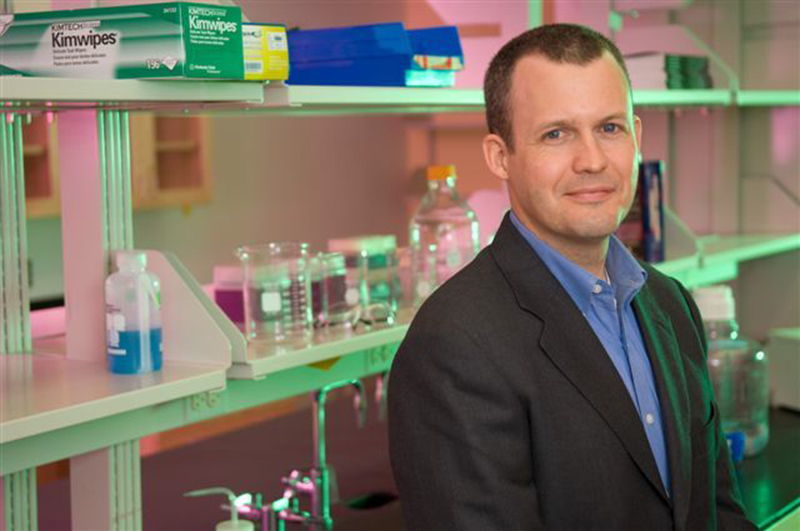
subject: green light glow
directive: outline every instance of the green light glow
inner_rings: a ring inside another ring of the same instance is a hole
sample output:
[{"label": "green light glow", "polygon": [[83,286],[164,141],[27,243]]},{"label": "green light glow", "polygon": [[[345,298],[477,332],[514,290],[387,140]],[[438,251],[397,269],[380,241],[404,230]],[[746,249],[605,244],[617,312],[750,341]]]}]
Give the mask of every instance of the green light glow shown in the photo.
[{"label": "green light glow", "polygon": [[756,360],[760,361],[764,359],[765,355],[766,354],[762,351],[758,351],[755,356]]}]

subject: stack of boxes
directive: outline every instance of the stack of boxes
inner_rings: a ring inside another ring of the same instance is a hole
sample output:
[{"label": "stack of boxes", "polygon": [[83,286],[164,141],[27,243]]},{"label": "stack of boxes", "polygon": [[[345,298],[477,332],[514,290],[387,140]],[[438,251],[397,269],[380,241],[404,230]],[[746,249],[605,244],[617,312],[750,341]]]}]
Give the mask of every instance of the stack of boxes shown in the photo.
[{"label": "stack of boxes", "polygon": [[455,27],[406,31],[402,23],[396,23],[288,32],[283,25],[242,23],[241,8],[233,6],[170,2],[168,3],[0,15],[0,75],[35,77],[63,77],[105,79],[179,79],[277,81],[289,80],[295,84],[332,85],[453,86],[455,71],[463,69],[463,54]]}]

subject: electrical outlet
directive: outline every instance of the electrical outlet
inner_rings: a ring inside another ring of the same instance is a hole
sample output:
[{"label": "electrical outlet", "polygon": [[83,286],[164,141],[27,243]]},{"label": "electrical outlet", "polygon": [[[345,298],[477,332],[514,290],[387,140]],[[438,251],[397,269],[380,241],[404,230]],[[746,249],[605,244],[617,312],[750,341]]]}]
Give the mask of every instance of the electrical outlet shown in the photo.
[{"label": "electrical outlet", "polygon": [[365,369],[368,374],[385,371],[390,367],[391,362],[398,347],[398,344],[390,344],[388,345],[384,345],[368,350],[365,354]]},{"label": "electrical outlet", "polygon": [[193,422],[210,418],[223,414],[226,409],[226,398],[224,392],[220,391],[209,391],[198,393],[186,398],[184,402],[185,405],[184,410],[186,420]]},{"label": "electrical outlet", "polygon": [[199,393],[190,397],[190,404],[191,410],[196,411],[200,411],[206,407],[207,402],[206,397],[206,393]]}]

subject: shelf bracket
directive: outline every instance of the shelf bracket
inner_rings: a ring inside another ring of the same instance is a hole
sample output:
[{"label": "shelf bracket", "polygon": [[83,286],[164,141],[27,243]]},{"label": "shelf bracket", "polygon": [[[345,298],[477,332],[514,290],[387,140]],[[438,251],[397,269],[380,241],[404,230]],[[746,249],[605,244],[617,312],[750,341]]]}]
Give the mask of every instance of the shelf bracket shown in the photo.
[{"label": "shelf bracket", "polygon": [[129,123],[127,111],[98,111],[88,110],[65,113],[59,116],[59,148],[61,163],[62,236],[64,257],[64,285],[67,310],[67,356],[72,359],[100,361],[104,358],[105,332],[104,282],[110,268],[110,259],[112,251],[133,248],[131,197]]}]

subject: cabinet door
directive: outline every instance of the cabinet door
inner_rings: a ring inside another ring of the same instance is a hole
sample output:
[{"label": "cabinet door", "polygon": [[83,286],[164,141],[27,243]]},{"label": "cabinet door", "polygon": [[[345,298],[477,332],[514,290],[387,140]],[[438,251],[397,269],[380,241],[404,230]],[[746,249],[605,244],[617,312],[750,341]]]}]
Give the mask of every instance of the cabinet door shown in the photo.
[{"label": "cabinet door", "polygon": [[147,208],[174,206],[188,206],[210,200],[212,191],[208,155],[208,121],[203,117],[164,117],[145,114],[136,114],[131,117],[131,140],[134,207]]},{"label": "cabinet door", "polygon": [[29,122],[24,124],[22,129],[23,139],[23,154],[25,179],[26,213],[28,218],[36,218],[57,217],[60,212],[60,203],[58,165],[57,132],[54,122],[45,115],[39,115],[31,118]]},{"label": "cabinet door", "polygon": [[152,206],[158,194],[158,170],[156,152],[155,116],[148,113],[130,113],[130,126],[131,171],[132,181],[131,188],[133,209]]}]

